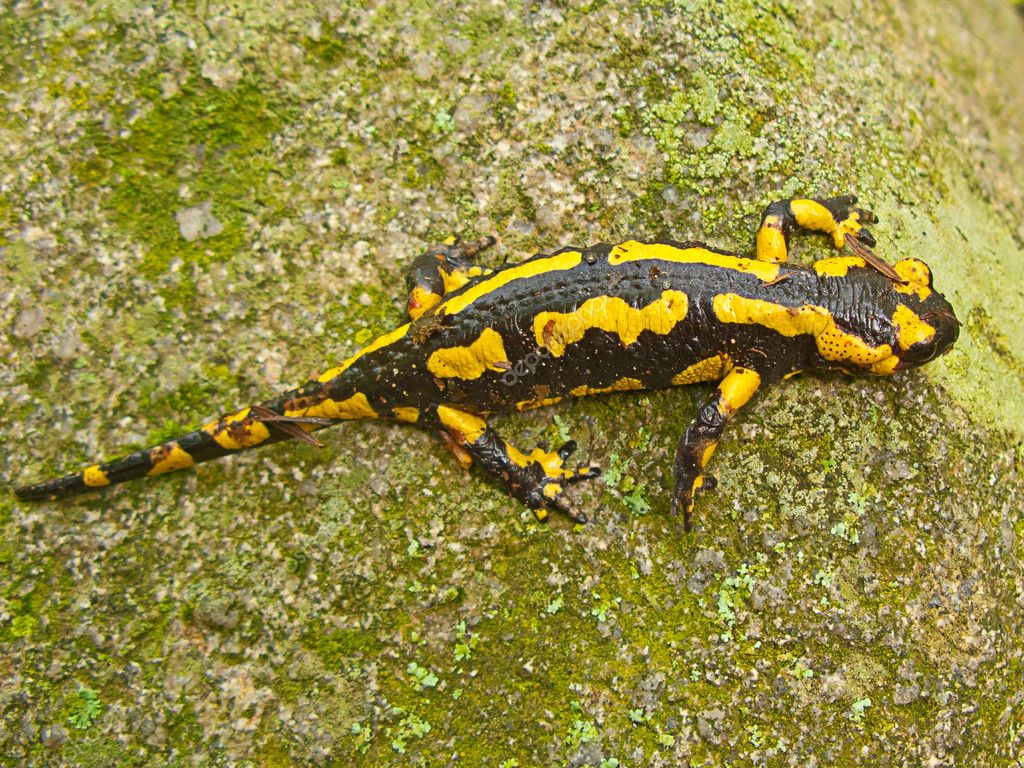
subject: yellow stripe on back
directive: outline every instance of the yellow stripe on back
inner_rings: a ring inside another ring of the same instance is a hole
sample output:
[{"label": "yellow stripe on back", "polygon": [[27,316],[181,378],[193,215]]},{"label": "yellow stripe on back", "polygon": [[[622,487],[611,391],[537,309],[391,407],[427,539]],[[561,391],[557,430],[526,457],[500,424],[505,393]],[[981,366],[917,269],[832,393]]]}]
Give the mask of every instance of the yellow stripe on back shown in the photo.
[{"label": "yellow stripe on back", "polygon": [[441,304],[436,312],[452,315],[462,311],[478,299],[514,281],[526,279],[550,272],[570,270],[579,265],[583,255],[578,251],[568,251],[555,255],[534,259],[500,271],[492,276],[473,285],[464,291]]},{"label": "yellow stripe on back", "polygon": [[893,372],[899,360],[887,343],[874,348],[863,339],[839,328],[830,312],[826,308],[809,304],[793,307],[730,293],[715,295],[712,304],[715,315],[721,322],[763,326],[788,337],[803,335],[813,336],[819,353],[825,360],[848,363],[867,369],[874,373],[885,375]]},{"label": "yellow stripe on back", "polygon": [[849,255],[821,259],[813,263],[812,267],[818,276],[829,277],[845,277],[851,268],[862,268],[866,266],[866,261],[862,258],[858,256],[847,256]]},{"label": "yellow stripe on back", "polygon": [[699,247],[682,248],[665,244],[650,244],[633,241],[628,241],[613,247],[609,254],[609,264],[616,265],[632,261],[649,260],[659,260],[677,263],[701,264],[723,268],[746,274],[751,274],[766,282],[776,279],[779,273],[779,265],[773,263],[741,257],[725,255]]},{"label": "yellow stripe on back", "polygon": [[404,337],[410,328],[410,324],[406,324],[390,332],[379,337],[369,345],[346,360],[340,365],[325,372],[318,377],[317,381],[325,383],[330,381],[342,373],[360,358],[365,355],[394,343]]}]

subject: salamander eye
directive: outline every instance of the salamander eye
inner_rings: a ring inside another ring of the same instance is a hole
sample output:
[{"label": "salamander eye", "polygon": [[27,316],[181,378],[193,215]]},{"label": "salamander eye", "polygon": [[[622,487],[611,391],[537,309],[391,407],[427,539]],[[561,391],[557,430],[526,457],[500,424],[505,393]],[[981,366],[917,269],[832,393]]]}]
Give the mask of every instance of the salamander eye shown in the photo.
[{"label": "salamander eye", "polygon": [[907,258],[897,262],[894,266],[895,270],[900,277],[908,283],[911,288],[922,289],[930,289],[932,285],[932,275],[930,269],[924,262],[914,258]]}]

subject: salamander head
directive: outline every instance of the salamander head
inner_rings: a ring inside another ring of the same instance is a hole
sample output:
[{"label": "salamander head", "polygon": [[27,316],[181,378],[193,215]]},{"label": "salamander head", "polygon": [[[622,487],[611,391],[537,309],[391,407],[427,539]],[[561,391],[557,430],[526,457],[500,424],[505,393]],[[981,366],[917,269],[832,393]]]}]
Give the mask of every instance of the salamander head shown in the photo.
[{"label": "salamander head", "polygon": [[887,375],[924,364],[949,350],[958,337],[960,324],[950,303],[932,288],[932,277],[929,268],[919,259],[905,259],[894,265],[895,274],[890,278],[868,264],[847,272],[849,260],[842,258],[832,260],[824,260],[817,265],[823,291],[822,307],[830,307],[825,317],[815,321],[815,347],[808,366],[820,369],[839,370],[852,374]]},{"label": "salamander head", "polygon": [[892,318],[896,336],[896,344],[892,347],[899,360],[894,370],[898,371],[922,365],[950,351],[959,335],[960,323],[955,314],[953,308],[943,295],[933,290],[931,271],[925,263],[917,259],[909,258],[897,262],[893,267],[906,284],[893,283],[896,300],[896,305]]}]

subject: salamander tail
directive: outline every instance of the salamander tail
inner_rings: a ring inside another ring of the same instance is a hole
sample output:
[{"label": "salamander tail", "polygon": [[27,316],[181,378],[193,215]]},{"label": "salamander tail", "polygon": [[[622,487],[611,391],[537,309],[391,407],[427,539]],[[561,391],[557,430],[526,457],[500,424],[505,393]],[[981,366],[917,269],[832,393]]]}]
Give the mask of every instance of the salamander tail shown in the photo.
[{"label": "salamander tail", "polygon": [[222,456],[233,451],[217,442],[215,436],[204,430],[196,430],[174,440],[107,462],[94,464],[74,474],[16,488],[15,493],[18,498],[26,500],[39,500],[65,496],[116,484],[141,477],[152,476],[184,468]]},{"label": "salamander tail", "polygon": [[[23,500],[38,500],[61,497],[116,484],[138,478],[157,475],[185,468],[259,445],[295,438],[320,445],[308,432],[331,425],[335,420],[306,416],[284,416],[264,405],[254,405],[223,417],[176,439],[106,462],[94,464],[74,474],[16,488],[15,495]],[[276,401],[268,405],[280,405]]]}]

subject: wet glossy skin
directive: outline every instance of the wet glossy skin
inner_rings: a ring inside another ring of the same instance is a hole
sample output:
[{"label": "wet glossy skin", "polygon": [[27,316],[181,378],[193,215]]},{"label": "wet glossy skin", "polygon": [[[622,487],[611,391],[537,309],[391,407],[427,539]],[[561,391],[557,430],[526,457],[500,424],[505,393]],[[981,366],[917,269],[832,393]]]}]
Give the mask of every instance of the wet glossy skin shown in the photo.
[{"label": "wet glossy skin", "polygon": [[[744,258],[697,243],[633,242],[566,249],[493,271],[473,265],[469,259],[486,244],[445,244],[415,259],[409,272],[411,322],[383,336],[338,367],[275,399],[231,413],[174,441],[58,479],[16,490],[20,498],[45,498],[179,469],[239,450],[290,438],[314,439],[308,433],[345,419],[384,418],[417,424],[440,433],[463,466],[476,463],[542,518],[554,507],[580,520],[561,495],[566,485],[597,476],[596,467],[569,469],[563,464],[575,446],[523,453],[503,440],[484,420],[488,415],[548,405],[566,397],[721,380],[717,388],[682,435],[676,454],[673,507],[689,516],[696,491],[714,484],[704,471],[730,418],[762,387],[811,368],[881,376],[925,363],[951,348],[960,328],[950,304],[933,288],[930,269],[916,258],[886,265],[866,247],[875,241],[860,225],[874,216],[855,206],[854,198],[794,199],[769,205],[757,235],[757,259]],[[838,246],[849,244],[856,255],[821,260],[805,268],[786,264],[790,234],[800,228],[826,232]]]}]

